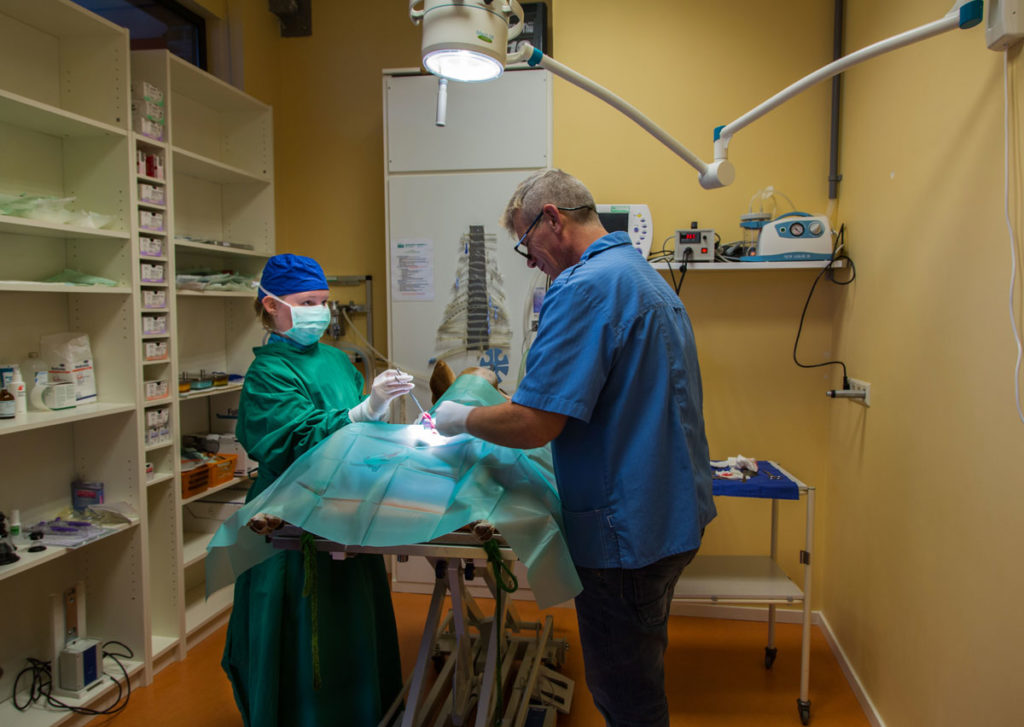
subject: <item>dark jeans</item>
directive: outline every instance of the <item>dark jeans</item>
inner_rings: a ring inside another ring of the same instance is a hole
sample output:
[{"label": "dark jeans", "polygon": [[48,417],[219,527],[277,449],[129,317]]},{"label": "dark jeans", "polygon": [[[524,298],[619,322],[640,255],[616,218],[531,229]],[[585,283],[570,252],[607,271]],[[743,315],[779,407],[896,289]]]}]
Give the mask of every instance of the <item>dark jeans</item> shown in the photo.
[{"label": "dark jeans", "polygon": [[664,653],[668,643],[667,620],[675,585],[680,575],[696,554],[695,550],[670,556],[640,569],[601,569],[577,568],[583,587],[575,602],[585,667],[586,680],[595,702],[609,727],[666,727],[670,724],[664,684]]}]

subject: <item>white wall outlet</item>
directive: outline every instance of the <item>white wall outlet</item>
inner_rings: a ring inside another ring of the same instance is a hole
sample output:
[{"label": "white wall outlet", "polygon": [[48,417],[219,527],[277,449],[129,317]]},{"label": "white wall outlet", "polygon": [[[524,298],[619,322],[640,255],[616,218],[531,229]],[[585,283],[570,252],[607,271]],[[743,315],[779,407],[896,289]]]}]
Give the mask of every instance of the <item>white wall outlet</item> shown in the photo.
[{"label": "white wall outlet", "polygon": [[985,36],[987,48],[998,51],[1004,51],[1024,38],[1024,0],[988,0]]},{"label": "white wall outlet", "polygon": [[848,378],[849,388],[854,391],[864,391],[864,398],[854,398],[850,400],[856,403],[861,404],[866,407],[870,407],[870,383],[865,381],[849,377]]}]

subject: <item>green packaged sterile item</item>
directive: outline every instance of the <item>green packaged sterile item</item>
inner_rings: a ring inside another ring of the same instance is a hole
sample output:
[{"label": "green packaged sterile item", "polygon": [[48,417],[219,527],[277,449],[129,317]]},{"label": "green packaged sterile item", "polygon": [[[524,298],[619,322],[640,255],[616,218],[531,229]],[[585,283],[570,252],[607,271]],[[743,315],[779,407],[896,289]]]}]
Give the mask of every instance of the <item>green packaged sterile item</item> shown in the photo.
[{"label": "green packaged sterile item", "polygon": [[[294,462],[274,483],[228,519],[210,541],[206,563],[207,594],[229,584],[241,573],[276,553],[272,545],[246,527],[249,520],[258,513],[270,514],[325,539],[349,545],[388,547],[426,542],[448,534],[472,522],[484,519],[495,525],[527,570],[527,576],[539,606],[546,608],[573,598],[581,588],[562,530],[550,448],[523,450],[501,447],[467,435],[445,438],[419,425],[356,423],[343,427]],[[492,405],[507,400],[486,381],[478,376],[461,376],[441,398],[471,405]]]},{"label": "green packaged sterile item", "polygon": [[63,271],[47,278],[41,282],[52,283],[63,283],[86,286],[91,285],[99,285],[112,287],[117,285],[116,281],[70,269],[64,269]]}]

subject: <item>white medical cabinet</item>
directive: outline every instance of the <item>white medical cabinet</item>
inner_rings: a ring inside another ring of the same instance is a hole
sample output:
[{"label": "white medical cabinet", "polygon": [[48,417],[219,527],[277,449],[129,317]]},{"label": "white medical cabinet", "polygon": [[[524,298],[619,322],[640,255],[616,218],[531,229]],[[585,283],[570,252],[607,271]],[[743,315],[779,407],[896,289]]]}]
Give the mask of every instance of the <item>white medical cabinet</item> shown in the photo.
[{"label": "white medical cabinet", "polygon": [[[815,488],[804,484],[773,462],[759,461],[758,473],[743,481],[715,479],[714,494],[718,496],[770,499],[771,529],[768,555],[698,555],[684,571],[677,584],[674,595],[674,603],[707,603],[723,605],[768,605],[768,643],[765,649],[764,668],[771,669],[776,657],[775,636],[776,606],[799,605],[802,628],[800,683],[798,710],[801,722],[806,725],[810,720],[809,678],[812,566]],[[803,580],[802,587],[789,578],[777,562],[779,509],[781,500],[798,501],[802,499],[805,506],[805,541],[800,553]]]}]

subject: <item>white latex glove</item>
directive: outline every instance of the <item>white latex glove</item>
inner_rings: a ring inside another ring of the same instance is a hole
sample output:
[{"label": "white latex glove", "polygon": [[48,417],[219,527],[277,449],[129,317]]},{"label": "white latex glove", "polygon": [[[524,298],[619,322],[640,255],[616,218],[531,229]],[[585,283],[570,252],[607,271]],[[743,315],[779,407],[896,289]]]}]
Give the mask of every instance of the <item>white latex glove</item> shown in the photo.
[{"label": "white latex glove", "polygon": [[466,432],[466,423],[469,413],[474,407],[450,401],[444,401],[434,410],[433,421],[436,429],[442,436],[454,436]]},{"label": "white latex glove", "polygon": [[389,402],[397,397],[410,392],[414,387],[412,376],[394,369],[388,369],[376,376],[372,383],[369,397],[350,411],[350,418],[353,422],[360,421],[379,421],[386,415]]}]

